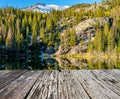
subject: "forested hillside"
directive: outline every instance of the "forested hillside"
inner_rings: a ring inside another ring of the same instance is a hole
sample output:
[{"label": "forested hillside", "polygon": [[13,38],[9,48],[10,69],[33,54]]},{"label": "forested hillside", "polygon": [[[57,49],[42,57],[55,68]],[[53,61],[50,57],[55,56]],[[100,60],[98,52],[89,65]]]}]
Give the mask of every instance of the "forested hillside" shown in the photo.
[{"label": "forested hillside", "polygon": [[[28,11],[23,11],[19,9],[15,9],[11,7],[3,8],[0,9],[0,48],[2,49],[3,47],[12,49],[16,49],[16,52],[24,46],[26,51],[27,51],[29,45],[34,45],[38,42],[42,41],[47,47],[46,51],[47,53],[47,49],[53,53],[59,50],[59,54],[65,54],[72,50],[77,46],[80,51],[78,52],[95,52],[100,53],[98,52],[111,53],[120,53],[120,1],[118,0],[106,0],[108,1],[104,1],[99,4],[96,3],[92,4],[81,4],[75,5],[65,10],[61,11],[57,11],[53,10],[52,12],[48,13],[44,13]],[[80,29],[81,32],[77,34],[77,28]],[[88,31],[92,29],[93,29],[93,34],[95,34],[91,36],[92,32]],[[65,52],[61,53],[61,47]],[[33,46],[37,48],[39,46]],[[105,22],[102,21],[105,19]],[[52,51],[50,50],[55,49]],[[84,27],[87,26],[86,28]]]}]

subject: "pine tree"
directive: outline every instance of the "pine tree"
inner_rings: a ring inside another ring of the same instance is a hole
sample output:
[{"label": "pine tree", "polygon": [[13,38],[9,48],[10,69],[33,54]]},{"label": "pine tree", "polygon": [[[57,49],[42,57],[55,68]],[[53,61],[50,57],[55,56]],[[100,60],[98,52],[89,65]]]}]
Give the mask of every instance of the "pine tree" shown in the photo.
[{"label": "pine tree", "polygon": [[12,47],[13,41],[12,31],[11,27],[9,27],[8,34],[6,40],[6,46],[11,47]]},{"label": "pine tree", "polygon": [[94,43],[93,42],[89,42],[88,45],[88,47],[87,52],[91,53],[92,52],[94,47]]},{"label": "pine tree", "polygon": [[27,25],[26,32],[26,37],[28,37],[30,31],[28,26]]},{"label": "pine tree", "polygon": [[33,21],[32,23],[33,20],[32,19],[32,14],[30,12],[28,19],[29,25],[32,25]]},{"label": "pine tree", "polygon": [[95,38],[94,42],[95,50],[98,51],[99,43],[99,29],[96,30]]},{"label": "pine tree", "polygon": [[40,35],[42,38],[44,43],[45,39],[45,33],[43,25],[42,28],[40,30]]},{"label": "pine tree", "polygon": [[111,28],[108,34],[108,47],[107,48],[109,53],[113,51],[114,47],[114,41],[115,43],[114,38],[114,34]]},{"label": "pine tree", "polygon": [[32,43],[35,43],[37,39],[37,27],[36,29],[37,25],[38,24],[34,23],[32,29]]},{"label": "pine tree", "polygon": [[16,37],[17,49],[18,47],[18,50],[23,42],[23,38],[24,40],[23,35],[22,33],[21,33],[19,25],[18,24]]},{"label": "pine tree", "polygon": [[52,29],[53,23],[52,19],[48,17],[47,16],[46,25],[46,29],[48,32]]},{"label": "pine tree", "polygon": [[105,45],[104,50],[107,51],[107,48],[108,36],[110,30],[109,29],[109,24],[108,23],[104,25],[103,35],[104,45],[104,47]]},{"label": "pine tree", "polygon": [[66,47],[66,48],[70,46],[70,31],[67,29],[66,29],[63,34],[63,37],[64,47]]},{"label": "pine tree", "polygon": [[70,32],[70,44],[71,46],[75,46],[76,45],[76,41],[77,41],[75,29],[71,29]]},{"label": "pine tree", "polygon": [[105,36],[108,36],[109,30],[109,24],[108,23],[104,25],[104,32]]}]

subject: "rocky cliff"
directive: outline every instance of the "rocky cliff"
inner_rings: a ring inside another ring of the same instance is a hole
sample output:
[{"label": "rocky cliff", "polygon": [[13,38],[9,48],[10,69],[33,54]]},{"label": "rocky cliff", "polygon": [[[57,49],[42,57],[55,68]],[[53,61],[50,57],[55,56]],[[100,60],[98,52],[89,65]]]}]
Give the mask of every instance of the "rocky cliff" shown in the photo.
[{"label": "rocky cliff", "polygon": [[[93,41],[95,36],[97,26],[98,27],[101,29],[103,28],[106,23],[109,23],[110,26],[112,26],[113,20],[112,18],[107,18],[103,17],[101,18],[95,18],[86,20],[80,23],[75,27],[76,33],[78,44],[76,46],[72,47],[64,47],[64,45],[60,45],[58,51],[54,54],[65,54],[69,53],[72,54],[76,54],[81,52],[85,52],[88,46],[88,42],[91,41]],[[82,42],[84,44],[81,44],[81,40]]]}]

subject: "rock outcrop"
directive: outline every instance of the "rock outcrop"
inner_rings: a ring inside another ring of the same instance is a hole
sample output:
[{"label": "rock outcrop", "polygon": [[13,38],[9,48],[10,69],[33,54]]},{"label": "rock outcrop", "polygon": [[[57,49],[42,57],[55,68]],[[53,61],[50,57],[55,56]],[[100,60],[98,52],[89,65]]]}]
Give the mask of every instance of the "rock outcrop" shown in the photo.
[{"label": "rock outcrop", "polygon": [[94,37],[95,35],[96,27],[98,27],[99,25],[100,28],[104,26],[108,21],[111,26],[112,20],[112,18],[106,18],[102,17],[104,18],[95,18],[86,20],[78,24],[75,29],[76,29],[76,34],[79,40],[80,39],[87,40],[89,36]]},{"label": "rock outcrop", "polygon": [[[66,48],[62,45],[61,44],[57,52],[55,53],[58,54],[65,54],[69,53],[76,54],[82,52],[86,52],[87,47],[88,45],[88,41],[90,41],[88,40],[93,41],[95,36],[96,30],[97,27],[102,28],[103,28],[106,23],[109,23],[110,26],[112,26],[113,20],[112,18],[107,18],[104,17],[100,18],[95,18],[86,20],[78,24],[75,28],[77,37],[78,43],[76,46],[72,47],[68,47]],[[83,41],[83,45],[80,44],[81,41]]]},{"label": "rock outcrop", "polygon": [[64,45],[60,45],[58,50],[56,51],[55,55],[62,54],[67,54],[71,49],[71,47],[64,47]]}]

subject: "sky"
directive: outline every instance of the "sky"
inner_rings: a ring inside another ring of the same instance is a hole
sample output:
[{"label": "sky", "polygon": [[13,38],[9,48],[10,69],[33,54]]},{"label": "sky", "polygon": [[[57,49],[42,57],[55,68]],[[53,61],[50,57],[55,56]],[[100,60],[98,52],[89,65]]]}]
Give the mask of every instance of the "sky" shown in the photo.
[{"label": "sky", "polygon": [[15,8],[22,8],[33,5],[37,3],[52,4],[54,4],[62,6],[69,6],[74,5],[80,3],[90,3],[99,2],[102,0],[0,0],[0,7],[2,7],[11,6]]}]

